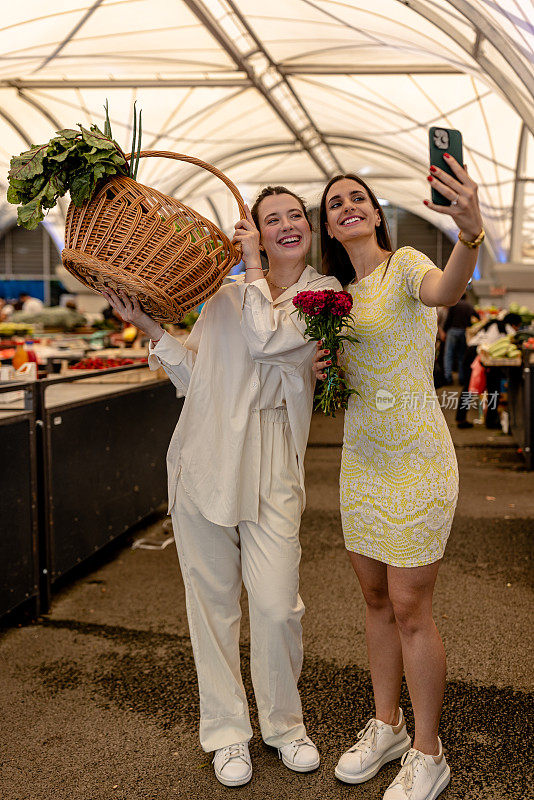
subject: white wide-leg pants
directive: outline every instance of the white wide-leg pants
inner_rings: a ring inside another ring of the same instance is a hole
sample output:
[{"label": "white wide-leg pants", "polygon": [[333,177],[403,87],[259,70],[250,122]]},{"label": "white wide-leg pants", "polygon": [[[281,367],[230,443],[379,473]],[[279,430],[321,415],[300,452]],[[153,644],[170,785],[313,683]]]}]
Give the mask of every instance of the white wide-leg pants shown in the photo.
[{"label": "white wide-leg pants", "polygon": [[300,554],[299,533],[302,499],[296,454],[285,409],[270,409],[261,412],[262,456],[258,523],[245,521],[232,528],[216,525],[202,516],[179,481],[172,513],[173,528],[185,587],[189,626],[200,691],[200,741],[204,751],[212,751],[233,743],[248,741],[252,735],[247,703],[240,670],[239,642],[241,613],[240,596],[243,582],[248,594],[251,636],[251,672],[263,740],[269,745],[277,747],[306,735],[297,685],[303,658],[301,619],[305,608],[298,593]]}]

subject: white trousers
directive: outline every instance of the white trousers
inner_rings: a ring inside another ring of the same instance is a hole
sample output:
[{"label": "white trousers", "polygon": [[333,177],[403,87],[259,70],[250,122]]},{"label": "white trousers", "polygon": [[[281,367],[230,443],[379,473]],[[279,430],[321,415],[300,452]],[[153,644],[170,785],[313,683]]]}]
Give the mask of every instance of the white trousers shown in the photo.
[{"label": "white trousers", "polygon": [[263,740],[269,745],[277,747],[306,735],[297,685],[303,658],[301,619],[305,608],[298,593],[300,555],[299,530],[302,500],[297,458],[285,410],[275,409],[261,412],[262,456],[258,523],[245,521],[232,528],[216,525],[201,515],[179,480],[172,516],[176,544],[186,591],[187,613],[200,693],[200,743],[205,752],[250,739],[252,732],[240,668],[239,642],[241,613],[240,596],[243,582],[248,594],[251,642],[251,672]]}]

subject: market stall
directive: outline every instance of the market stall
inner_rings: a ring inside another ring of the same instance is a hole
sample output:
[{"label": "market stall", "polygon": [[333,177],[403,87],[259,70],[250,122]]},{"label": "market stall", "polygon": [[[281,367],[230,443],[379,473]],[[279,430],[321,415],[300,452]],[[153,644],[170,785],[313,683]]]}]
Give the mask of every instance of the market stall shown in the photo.
[{"label": "market stall", "polygon": [[[73,382],[70,376],[50,380],[40,385],[42,412],[44,506],[47,514],[43,533],[49,571],[45,583],[51,586],[64,574],[160,506],[166,499],[165,453],[183,402],[170,382],[161,378],[115,383],[93,383],[89,372],[81,380]],[[125,375],[106,371],[102,378],[129,378],[127,367]],[[44,596],[50,593],[45,585]]]},{"label": "market stall", "polygon": [[488,374],[488,385],[497,385],[504,377],[506,388],[506,399],[509,424],[509,430],[523,455],[528,469],[534,469],[533,449],[534,445],[534,396],[533,375],[534,355],[530,349],[524,349],[522,356],[509,358],[494,358],[482,352],[480,358]]},{"label": "market stall", "polygon": [[494,395],[493,419],[500,419],[503,430],[511,433],[524,457],[528,469],[534,468],[532,454],[533,444],[534,394],[532,388],[532,373],[531,368],[534,361],[534,343],[533,316],[526,308],[518,309],[510,309],[521,317],[521,325],[516,331],[499,337],[490,344],[484,343],[478,347],[478,357],[486,372],[486,393],[488,409],[490,402],[490,398]]},{"label": "market stall", "polygon": [[0,617],[24,603],[37,605],[39,593],[36,458],[36,431],[32,384],[19,383],[16,387],[0,387],[0,399],[10,396],[15,399],[19,408],[9,409],[0,405],[0,451],[2,455],[0,465]]},{"label": "market stall", "polygon": [[42,379],[27,385],[26,393],[12,391],[17,385],[5,384],[0,392],[10,394],[11,402],[0,406],[0,440],[4,451],[0,519],[3,534],[0,545],[0,560],[9,571],[0,582],[9,596],[0,597],[0,616],[32,598],[41,611],[47,609],[54,586],[62,576],[162,505],[166,498],[165,453],[183,403],[172,384],[158,372],[150,372],[145,363],[100,370],[70,370],[67,375]]}]

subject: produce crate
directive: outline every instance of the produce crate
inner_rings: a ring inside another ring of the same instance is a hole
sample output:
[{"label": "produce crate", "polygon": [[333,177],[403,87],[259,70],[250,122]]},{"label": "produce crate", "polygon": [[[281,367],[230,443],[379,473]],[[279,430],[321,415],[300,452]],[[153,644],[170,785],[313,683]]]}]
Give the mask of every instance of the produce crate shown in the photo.
[{"label": "produce crate", "polygon": [[167,377],[165,372],[162,366],[155,371],[151,371],[148,367],[136,370],[126,369],[122,372],[117,372],[109,374],[105,374],[105,370],[69,370],[69,373],[77,374],[81,377],[91,375],[94,377],[85,378],[87,383],[106,383],[135,384],[149,382],[163,379]]},{"label": "produce crate", "polygon": [[522,359],[520,355],[512,358],[494,358],[482,351],[480,354],[480,360],[483,365],[487,367],[520,367],[522,363]]},{"label": "produce crate", "polygon": [[117,347],[113,348],[104,348],[90,351],[88,354],[92,357],[103,358],[123,358],[140,359],[148,357],[148,348]]},{"label": "produce crate", "polygon": [[[87,354],[93,357],[108,358],[130,358],[134,359],[141,358],[146,358],[148,355],[148,347],[129,347],[124,346],[120,347],[116,347],[104,348],[91,351]],[[189,335],[189,331],[179,331],[171,334],[180,343],[184,344]]]}]

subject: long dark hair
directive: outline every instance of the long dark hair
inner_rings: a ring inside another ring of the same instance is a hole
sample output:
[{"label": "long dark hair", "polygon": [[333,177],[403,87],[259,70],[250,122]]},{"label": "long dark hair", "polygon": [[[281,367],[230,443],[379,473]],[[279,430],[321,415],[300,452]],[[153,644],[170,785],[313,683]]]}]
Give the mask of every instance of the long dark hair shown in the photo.
[{"label": "long dark hair", "polygon": [[376,235],[378,246],[385,251],[392,251],[392,245],[386,217],[374,193],[362,179],[353,174],[341,174],[332,178],[326,186],[323,192],[320,204],[320,235],[323,273],[335,276],[344,287],[355,279],[355,270],[345,249],[341,243],[328,235],[327,228],[326,200],[329,190],[334,183],[344,179],[353,180],[365,189],[375,209],[379,212],[380,220],[380,225],[376,227]]},{"label": "long dark hair", "polygon": [[276,195],[287,194],[295,198],[301,207],[305,218],[312,230],[312,226],[306,206],[302,198],[290,190],[283,186],[267,186],[261,190],[251,209],[251,215],[258,230],[260,230],[258,213],[261,202],[268,196]]}]

